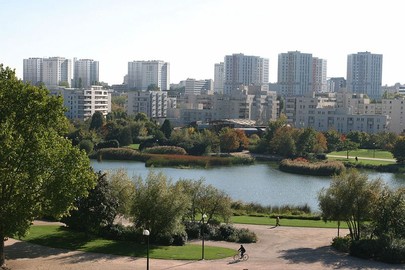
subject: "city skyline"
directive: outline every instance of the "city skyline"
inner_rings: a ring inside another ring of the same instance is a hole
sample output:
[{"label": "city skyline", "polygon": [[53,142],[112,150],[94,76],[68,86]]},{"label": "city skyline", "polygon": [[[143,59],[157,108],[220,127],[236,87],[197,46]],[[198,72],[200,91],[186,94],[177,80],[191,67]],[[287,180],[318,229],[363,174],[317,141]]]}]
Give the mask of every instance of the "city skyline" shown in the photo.
[{"label": "city skyline", "polygon": [[170,83],[177,83],[188,78],[203,79],[214,79],[214,65],[224,61],[224,56],[240,53],[269,59],[269,82],[277,82],[277,63],[278,55],[290,51],[298,51],[316,56],[328,62],[328,77],[346,77],[347,61],[348,55],[366,51],[384,56],[383,67],[382,84],[392,85],[405,80],[401,67],[405,61],[405,54],[395,37],[400,34],[401,14],[400,2],[392,1],[379,2],[369,1],[341,1],[328,5],[320,0],[302,1],[294,0],[278,2],[255,0],[249,2],[224,0],[188,1],[121,1],[117,2],[105,0],[71,1],[0,1],[0,18],[2,25],[0,32],[3,38],[0,44],[0,63],[15,69],[18,77],[23,78],[23,60],[32,57],[64,57],[68,59],[93,59],[100,62],[100,80],[112,84],[122,83],[127,71],[128,62],[135,61],[160,60],[170,63]]}]

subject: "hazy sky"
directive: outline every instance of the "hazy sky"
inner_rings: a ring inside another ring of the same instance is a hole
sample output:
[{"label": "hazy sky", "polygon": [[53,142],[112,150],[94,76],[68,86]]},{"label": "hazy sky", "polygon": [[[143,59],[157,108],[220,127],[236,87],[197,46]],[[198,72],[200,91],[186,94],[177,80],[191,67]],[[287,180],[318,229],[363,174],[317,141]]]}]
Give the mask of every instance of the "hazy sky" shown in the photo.
[{"label": "hazy sky", "polygon": [[122,83],[123,77],[127,72],[127,62],[135,60],[163,60],[171,63],[171,82],[176,83],[187,78],[208,79],[214,77],[214,64],[223,61],[225,55],[240,53],[268,58],[270,63],[270,82],[277,82],[277,54],[296,50],[328,60],[328,77],[346,76],[346,63],[348,54],[366,51],[383,55],[383,84],[391,85],[397,82],[405,82],[404,65],[405,67],[403,0],[339,0],[136,0],[0,0],[0,63],[16,69],[18,77],[22,77],[23,59],[31,57],[46,57],[59,56],[69,58],[88,58],[100,61],[100,80],[111,84]]}]

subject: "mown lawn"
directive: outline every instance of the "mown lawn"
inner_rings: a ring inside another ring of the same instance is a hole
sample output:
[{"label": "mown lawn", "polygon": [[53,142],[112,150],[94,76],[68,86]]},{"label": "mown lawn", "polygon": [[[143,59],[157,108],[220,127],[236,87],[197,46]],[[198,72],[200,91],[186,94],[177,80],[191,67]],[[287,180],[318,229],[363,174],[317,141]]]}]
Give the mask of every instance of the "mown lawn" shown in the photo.
[{"label": "mown lawn", "polygon": [[[72,231],[64,227],[53,225],[49,226],[32,226],[27,236],[21,239],[22,240],[41,245],[46,246],[71,250],[78,250],[82,251],[126,256],[141,257],[146,257],[147,245],[126,241],[120,241],[108,240],[92,236],[87,236],[83,233]],[[160,246],[150,245],[149,258],[160,259],[197,260],[201,259],[201,255],[202,249],[201,245],[192,244],[188,244],[184,246]],[[235,250],[226,248],[209,246],[205,245],[204,254],[205,259],[210,260],[230,257],[235,254]]]},{"label": "mown lawn", "polygon": [[[315,220],[293,219],[286,219],[280,218],[280,226],[301,227],[327,228],[338,228],[338,223],[334,221],[335,222],[325,222],[321,220]],[[275,226],[276,222],[275,218],[264,217],[246,216],[234,216],[230,219],[232,223],[248,224],[260,225],[264,225]],[[345,222],[340,222],[340,228],[348,228]]]},{"label": "mown lawn", "polygon": [[[356,156],[359,158],[363,157],[366,158],[373,158],[394,159],[394,158],[391,152],[383,150],[377,149],[375,149],[375,155],[373,149],[359,149],[357,150],[349,151],[349,156]],[[329,155],[336,155],[344,157],[348,156],[346,151],[336,151],[334,152],[329,153]]]}]

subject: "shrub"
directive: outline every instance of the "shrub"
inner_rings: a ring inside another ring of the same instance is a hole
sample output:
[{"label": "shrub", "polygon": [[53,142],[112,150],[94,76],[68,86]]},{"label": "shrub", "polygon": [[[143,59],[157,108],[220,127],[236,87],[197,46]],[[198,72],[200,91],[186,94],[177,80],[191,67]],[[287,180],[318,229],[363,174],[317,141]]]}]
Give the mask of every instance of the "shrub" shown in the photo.
[{"label": "shrub", "polygon": [[96,149],[109,148],[119,148],[119,144],[118,140],[108,140],[110,141],[105,141],[101,142],[96,145]]},{"label": "shrub", "polygon": [[381,261],[389,263],[405,263],[405,239],[393,239],[391,242],[386,244],[382,250],[380,257]]},{"label": "shrub", "polygon": [[310,163],[309,162],[295,161],[288,159],[283,159],[279,165],[279,169],[282,171],[293,173],[309,175],[328,176],[332,175],[339,174],[345,170],[345,167],[343,163],[339,161],[326,161]]},{"label": "shrub", "polygon": [[339,251],[347,253],[350,251],[351,239],[351,238],[347,236],[345,237],[337,237],[333,238],[332,243],[332,247]]},{"label": "shrub", "polygon": [[362,258],[368,259],[377,257],[377,255],[380,251],[380,246],[377,239],[363,239],[361,240],[355,241],[354,240],[350,246],[350,255]]},{"label": "shrub", "polygon": [[235,234],[237,230],[236,229],[236,228],[231,225],[227,224],[223,224],[222,226],[221,224],[218,230],[217,237],[218,240],[228,240],[231,236]]},{"label": "shrub", "polygon": [[180,246],[184,246],[186,243],[188,239],[187,233],[184,231],[180,232],[179,232],[173,235],[173,245]]},{"label": "shrub", "polygon": [[165,232],[166,233],[161,233],[157,234],[153,242],[156,242],[154,243],[164,245],[168,246],[172,245],[174,241],[174,237],[169,233]]},{"label": "shrub", "polygon": [[151,147],[143,149],[144,154],[145,153],[158,154],[171,154],[182,155],[186,155],[187,153],[183,148],[175,146],[153,146],[155,147]]},{"label": "shrub", "polygon": [[238,237],[238,241],[236,242],[243,243],[256,243],[257,241],[257,237],[255,233],[251,231],[247,230],[249,229],[241,228],[243,229],[239,229],[237,233]]},{"label": "shrub", "polygon": [[94,145],[92,141],[90,140],[84,139],[86,140],[82,140],[79,144],[79,148],[82,150],[85,150],[86,154],[88,154],[92,152],[94,147]]},{"label": "shrub", "polygon": [[185,230],[188,236],[188,239],[199,239],[201,235],[201,227],[199,223],[195,222],[187,221],[188,222],[184,222],[185,228]]}]

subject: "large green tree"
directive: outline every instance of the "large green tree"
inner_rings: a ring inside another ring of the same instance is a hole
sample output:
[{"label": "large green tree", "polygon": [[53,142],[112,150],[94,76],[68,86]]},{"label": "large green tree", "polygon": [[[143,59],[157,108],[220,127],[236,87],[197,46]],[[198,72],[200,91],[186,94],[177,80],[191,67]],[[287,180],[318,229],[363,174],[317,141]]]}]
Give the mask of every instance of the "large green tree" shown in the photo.
[{"label": "large green tree", "polygon": [[71,211],[68,216],[62,219],[62,221],[71,228],[88,233],[98,233],[101,228],[105,226],[112,225],[114,220],[118,213],[117,211],[118,207],[118,199],[112,191],[110,184],[107,180],[106,174],[99,172],[97,184],[94,189],[91,189],[87,197],[80,197],[76,199],[75,206],[77,209]]},{"label": "large green tree", "polygon": [[369,181],[367,175],[359,173],[355,168],[336,176],[334,176],[329,188],[321,190],[318,197],[320,209],[324,220],[343,220],[347,223],[350,233],[351,238],[354,240],[359,240],[362,234],[363,223],[371,219],[373,211],[383,188],[382,182],[378,179]]},{"label": "large green tree", "polygon": [[68,121],[64,115],[63,103],[61,97],[51,96],[47,90],[27,84],[16,78],[14,70],[0,66],[0,223],[0,265],[4,264],[5,259],[4,250],[4,238],[14,236],[23,236],[34,219],[46,215],[60,217],[66,214],[73,206],[75,198],[87,195],[89,189],[95,186],[96,176],[90,166],[89,160],[85,153],[72,145],[71,141],[65,137],[68,125]]},{"label": "large green tree", "polygon": [[145,180],[138,178],[135,182],[135,193],[131,212],[135,227],[150,230],[152,240],[155,239],[161,235],[168,234],[173,235],[180,232],[184,232],[184,228],[181,224],[182,218],[185,214],[189,206],[189,197],[183,192],[182,192],[180,187],[171,183],[171,180],[161,173],[157,173],[151,172]]},{"label": "large green tree", "polygon": [[180,186],[189,197],[191,202],[189,210],[187,216],[190,220],[195,221],[197,215],[201,216],[205,214],[207,215],[207,223],[214,218],[221,218],[223,221],[228,222],[232,214],[231,203],[231,199],[228,195],[221,191],[211,185],[206,185],[203,178],[197,181],[186,179],[180,179],[176,184]]}]

